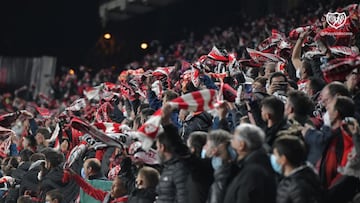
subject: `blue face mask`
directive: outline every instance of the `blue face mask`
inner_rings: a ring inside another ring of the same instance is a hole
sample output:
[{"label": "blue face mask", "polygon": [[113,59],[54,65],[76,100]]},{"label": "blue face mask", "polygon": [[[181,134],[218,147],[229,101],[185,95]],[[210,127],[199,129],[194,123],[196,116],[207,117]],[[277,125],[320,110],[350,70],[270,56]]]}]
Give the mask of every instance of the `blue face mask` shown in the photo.
[{"label": "blue face mask", "polygon": [[212,156],[211,162],[212,166],[215,171],[219,169],[222,165],[222,161],[221,157],[214,156],[213,158]]},{"label": "blue face mask", "polygon": [[237,154],[235,150],[229,145],[227,148],[229,154],[232,160],[236,160],[237,156]]},{"label": "blue face mask", "polygon": [[85,172],[83,167],[81,170],[81,177],[85,179],[86,177]]},{"label": "blue face mask", "polygon": [[276,160],[276,158],[274,154],[271,154],[270,159],[272,167],[274,170],[276,172],[280,174],[282,174],[282,166],[279,164],[278,163]]},{"label": "blue face mask", "polygon": [[202,149],[201,154],[201,158],[204,159],[206,158],[206,150],[204,149]]}]

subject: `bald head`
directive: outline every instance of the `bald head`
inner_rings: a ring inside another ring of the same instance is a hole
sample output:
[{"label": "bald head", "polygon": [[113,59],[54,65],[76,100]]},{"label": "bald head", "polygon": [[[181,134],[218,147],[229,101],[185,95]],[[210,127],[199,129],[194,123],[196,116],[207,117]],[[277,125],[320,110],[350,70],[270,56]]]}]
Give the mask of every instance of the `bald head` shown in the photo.
[{"label": "bald head", "polygon": [[90,178],[88,177],[96,174],[97,174],[101,172],[101,163],[98,159],[94,158],[89,158],[91,159],[87,159],[84,163],[83,166],[86,178]]}]

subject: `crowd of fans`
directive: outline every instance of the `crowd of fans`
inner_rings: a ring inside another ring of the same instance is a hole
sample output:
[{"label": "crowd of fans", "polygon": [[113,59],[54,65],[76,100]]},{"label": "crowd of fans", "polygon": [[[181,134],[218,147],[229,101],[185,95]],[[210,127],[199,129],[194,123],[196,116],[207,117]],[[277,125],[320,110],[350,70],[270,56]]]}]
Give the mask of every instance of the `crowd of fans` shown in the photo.
[{"label": "crowd of fans", "polygon": [[[320,6],[284,19],[273,15],[256,20],[247,20],[244,16],[240,25],[226,28],[215,27],[199,41],[191,34],[188,39],[175,43],[166,49],[159,47],[155,53],[145,56],[143,61],[130,63],[122,73],[115,73],[113,69],[103,69],[94,74],[83,67],[58,76],[50,84],[51,92],[34,95],[34,90],[26,87],[1,95],[0,138],[1,173],[0,192],[2,202],[162,202],[287,202],[310,203],[329,202],[340,203],[357,202],[360,185],[359,137],[360,105],[360,56],[357,44],[360,26],[360,4],[352,4],[337,8]],[[341,20],[342,11],[347,18]]]}]

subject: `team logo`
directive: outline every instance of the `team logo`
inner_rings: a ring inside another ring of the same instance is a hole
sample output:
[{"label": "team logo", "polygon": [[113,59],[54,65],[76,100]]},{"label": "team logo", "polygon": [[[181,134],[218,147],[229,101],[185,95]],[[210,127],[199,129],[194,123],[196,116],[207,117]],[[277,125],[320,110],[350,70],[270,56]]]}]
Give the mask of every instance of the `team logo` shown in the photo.
[{"label": "team logo", "polygon": [[345,13],[345,12],[340,13],[338,12],[333,12],[335,13],[330,12],[326,14],[326,20],[329,25],[330,26],[336,29],[337,29],[341,27],[345,24],[347,17]]}]

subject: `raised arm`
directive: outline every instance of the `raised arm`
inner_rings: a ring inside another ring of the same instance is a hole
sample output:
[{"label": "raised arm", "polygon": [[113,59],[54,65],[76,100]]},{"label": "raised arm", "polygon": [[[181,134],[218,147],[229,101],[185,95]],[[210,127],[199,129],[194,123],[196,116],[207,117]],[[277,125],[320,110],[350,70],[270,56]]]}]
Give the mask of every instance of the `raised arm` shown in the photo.
[{"label": "raised arm", "polygon": [[292,55],[291,59],[294,66],[296,70],[300,69],[302,65],[301,56],[301,48],[303,41],[303,40],[308,34],[308,32],[302,32],[299,36],[299,37],[293,49]]}]

